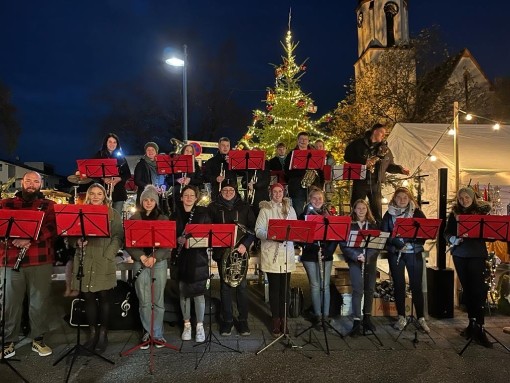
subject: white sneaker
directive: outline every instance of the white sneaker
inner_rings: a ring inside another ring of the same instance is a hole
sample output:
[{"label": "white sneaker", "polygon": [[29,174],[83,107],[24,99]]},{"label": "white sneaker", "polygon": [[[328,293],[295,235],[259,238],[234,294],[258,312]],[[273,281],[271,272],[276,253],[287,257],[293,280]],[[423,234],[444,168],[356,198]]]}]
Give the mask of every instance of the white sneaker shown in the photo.
[{"label": "white sneaker", "polygon": [[181,339],[184,341],[188,341],[192,339],[192,332],[191,323],[185,323],[184,329],[182,333]]},{"label": "white sneaker", "polygon": [[197,343],[201,343],[205,341],[205,333],[204,328],[202,323],[198,323],[196,327],[196,335],[195,340]]},{"label": "white sneaker", "polygon": [[422,317],[418,319],[418,322],[421,327],[425,333],[430,333],[430,329],[427,324],[424,317]]},{"label": "white sneaker", "polygon": [[394,325],[394,328],[397,330],[402,331],[405,327],[407,323],[405,316],[399,316],[397,321]]}]

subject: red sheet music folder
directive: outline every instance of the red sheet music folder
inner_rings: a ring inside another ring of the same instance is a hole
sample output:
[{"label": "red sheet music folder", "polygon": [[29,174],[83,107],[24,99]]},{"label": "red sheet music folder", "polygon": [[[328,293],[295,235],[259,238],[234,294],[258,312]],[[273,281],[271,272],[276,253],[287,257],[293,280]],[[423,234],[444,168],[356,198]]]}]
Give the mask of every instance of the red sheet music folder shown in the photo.
[{"label": "red sheet music folder", "polygon": [[229,170],[265,170],[265,162],[266,152],[261,150],[232,150],[228,152],[229,164]]},{"label": "red sheet music folder", "polygon": [[383,232],[379,230],[374,230],[370,229],[368,230],[364,230],[352,231],[349,233],[349,237],[347,245],[349,247],[365,248],[378,249],[383,249],[389,236],[390,232]]},{"label": "red sheet music folder", "polygon": [[316,222],[297,220],[269,219],[268,226],[267,238],[271,240],[280,241],[290,241],[306,243],[312,243],[314,240],[314,231],[317,224]]},{"label": "red sheet music folder", "polygon": [[176,221],[156,220],[124,220],[125,240],[126,247],[140,247],[171,248],[176,248]]},{"label": "red sheet music folder", "polygon": [[195,172],[195,166],[194,159],[192,155],[177,154],[175,155],[157,155],[155,158],[157,169],[157,173],[165,175],[165,174],[182,173],[191,173]]},{"label": "red sheet music folder", "polygon": [[[39,234],[44,214],[42,211],[26,210],[22,209],[18,210],[4,209],[0,209],[0,238],[5,239],[8,235],[8,238],[27,239],[37,239]],[[10,225],[10,233],[7,232]]]},{"label": "red sheet music folder", "polygon": [[433,239],[437,238],[439,228],[441,224],[442,220],[440,219],[418,218],[396,218],[392,234],[392,237],[396,237],[414,239]]},{"label": "red sheet music folder", "polygon": [[[61,204],[54,205],[56,219],[57,231],[57,235],[81,237],[84,235],[92,237],[108,237],[110,234],[109,226],[108,207],[105,205],[83,205]],[[80,218],[80,214],[83,214],[83,227]]]},{"label": "red sheet music folder", "polygon": [[226,248],[234,246],[237,232],[237,226],[234,224],[187,224],[186,229],[187,237],[186,248],[190,248],[215,247]]},{"label": "red sheet music folder", "polygon": [[458,218],[457,232],[458,237],[467,238],[481,238],[489,240],[493,240],[510,241],[510,216],[486,215],[459,215]]},{"label": "red sheet music folder", "polygon": [[96,178],[113,177],[119,175],[117,164],[117,159],[93,159],[77,160],[78,171],[80,172],[81,177]]},{"label": "red sheet music folder", "polygon": [[324,150],[293,150],[290,163],[290,170],[305,169],[309,169],[322,170],[324,166],[327,152]]},{"label": "red sheet music folder", "polygon": [[325,217],[321,215],[306,215],[304,220],[309,221],[316,222],[317,224],[314,231],[314,241],[343,241],[347,240],[351,222],[351,218],[348,216],[327,216]]},{"label": "red sheet music folder", "polygon": [[338,165],[333,167],[333,180],[337,181],[342,180],[361,180],[366,178],[366,165],[347,163],[342,164],[344,165]]}]

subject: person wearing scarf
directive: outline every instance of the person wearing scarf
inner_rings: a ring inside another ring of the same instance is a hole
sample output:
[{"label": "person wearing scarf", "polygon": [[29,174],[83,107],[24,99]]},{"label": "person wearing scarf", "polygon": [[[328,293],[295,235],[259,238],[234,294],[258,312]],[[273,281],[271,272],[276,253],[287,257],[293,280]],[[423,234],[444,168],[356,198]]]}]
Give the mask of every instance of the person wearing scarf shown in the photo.
[{"label": "person wearing scarf", "polygon": [[[424,316],[424,297],[422,287],[423,263],[423,247],[425,240],[421,239],[414,239],[390,237],[386,244],[389,267],[394,286],[395,301],[398,314],[398,319],[394,327],[397,330],[402,331],[407,323],[405,315],[405,294],[406,288],[405,273],[405,269],[407,269],[414,307],[416,311],[416,315],[418,319],[418,323],[425,332],[429,334],[430,330],[426,322]],[[425,218],[424,214],[419,208],[414,198],[408,189],[404,187],[399,187],[395,191],[382,220],[381,231],[392,233],[397,218]]]},{"label": "person wearing scarf", "polygon": [[164,185],[165,183],[164,175],[158,175],[157,172],[156,161],[155,159],[160,147],[155,142],[147,142],[144,147],[145,155],[137,162],[134,172],[134,181],[137,187],[137,194],[136,205],[139,210],[140,208],[140,197],[146,186],[150,184],[159,187]]},{"label": "person wearing scarf", "polygon": [[487,215],[491,209],[490,203],[477,200],[473,188],[463,187],[458,190],[455,203],[447,220],[444,233],[444,237],[451,246],[451,252],[456,271],[463,289],[463,299],[466,306],[469,322],[467,328],[460,333],[468,339],[472,339],[477,343],[488,348],[492,347],[492,343],[487,337],[484,327],[485,304],[487,299],[488,286],[485,281],[486,261],[488,253],[484,238],[457,238],[458,215]]}]

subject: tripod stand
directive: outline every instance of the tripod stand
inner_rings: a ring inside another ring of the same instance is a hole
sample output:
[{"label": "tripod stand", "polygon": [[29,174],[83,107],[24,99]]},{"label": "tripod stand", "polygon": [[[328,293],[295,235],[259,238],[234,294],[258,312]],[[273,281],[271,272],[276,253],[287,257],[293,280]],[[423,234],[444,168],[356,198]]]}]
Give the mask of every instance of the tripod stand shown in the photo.
[{"label": "tripod stand", "polygon": [[[313,242],[313,232],[316,226],[316,223],[303,221],[293,221],[291,230],[291,223],[284,219],[269,219],[268,226],[267,238],[276,241],[283,241],[284,244],[287,244],[289,240],[294,241],[298,240],[299,242],[309,243]],[[302,348],[294,343],[289,334],[287,317],[288,319],[288,302],[289,298],[288,289],[288,279],[286,276],[284,290],[285,295],[284,306],[284,326],[282,334],[260,350],[256,352],[256,356],[281,340],[287,340],[286,347],[294,349],[298,348]],[[286,252],[285,257],[285,274],[288,274],[288,262],[287,247],[285,246]],[[312,357],[304,355],[310,359]]]},{"label": "tripod stand", "polygon": [[[129,220],[124,224],[126,243],[126,247],[135,247],[140,248],[151,247],[152,251],[150,256],[153,260],[152,267],[150,267],[150,281],[151,309],[149,339],[143,341],[139,344],[125,351],[120,353],[120,356],[126,356],[137,350],[150,348],[149,371],[153,375],[153,355],[154,345],[158,348],[168,348],[179,352],[179,348],[160,339],[154,339],[155,284],[156,246],[159,248],[175,248],[175,241],[176,225],[175,221],[149,220]],[[135,284],[137,279],[146,268],[142,264],[133,281]],[[159,268],[163,268],[166,282],[166,261]],[[158,277],[163,278],[162,273]]]},{"label": "tripod stand", "polygon": [[234,242],[234,235],[236,228],[236,224],[188,224],[187,232],[189,247],[193,248],[207,247],[208,259],[209,279],[206,286],[208,293],[209,303],[208,301],[209,328],[204,342],[194,345],[193,347],[205,346],[201,356],[194,367],[196,371],[206,352],[211,350],[211,344],[216,344],[224,348],[241,354],[241,351],[227,346],[221,343],[212,330],[212,292],[211,281],[214,275],[212,272],[212,253],[214,247],[231,248]]},{"label": "tripod stand", "polygon": [[[4,351],[6,347],[5,337],[6,315],[7,276],[9,240],[14,239],[27,239],[31,241],[37,239],[41,227],[44,214],[42,211],[14,210],[2,209],[0,212],[0,235],[3,239],[5,245],[4,252],[2,287],[2,307],[1,330],[2,339],[1,344],[1,349],[2,355],[0,359],[0,364],[6,364],[24,383],[29,381],[22,376],[20,372],[15,369],[4,356]],[[28,249],[24,248],[20,249],[14,266],[10,273],[19,272],[20,265]],[[11,359],[11,361],[19,361],[19,359]]]},{"label": "tripod stand", "polygon": [[[77,236],[78,232],[83,244],[84,243],[89,234],[105,237],[110,237],[108,212],[108,208],[105,204],[100,206],[94,205],[56,205],[55,210],[56,215],[57,231],[59,235]],[[80,344],[81,332],[81,314],[78,318],[76,340],[76,344],[70,349],[56,360],[53,364],[54,367],[67,356],[72,354],[72,358],[66,378],[66,382],[69,380],[72,369],[76,360],[79,355],[91,354],[110,364],[116,364],[111,360],[94,351]],[[79,302],[83,302],[83,294],[82,289],[84,273],[83,261],[86,252],[83,245],[79,254],[79,262],[78,271],[76,277],[79,282]]]}]

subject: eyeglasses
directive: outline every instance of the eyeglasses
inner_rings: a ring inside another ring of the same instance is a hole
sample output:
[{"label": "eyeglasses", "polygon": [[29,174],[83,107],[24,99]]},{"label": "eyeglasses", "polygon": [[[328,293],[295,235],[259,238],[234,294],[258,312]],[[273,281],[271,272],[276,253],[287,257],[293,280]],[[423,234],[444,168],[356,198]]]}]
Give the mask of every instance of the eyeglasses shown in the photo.
[{"label": "eyeglasses", "polygon": [[182,197],[185,198],[196,198],[195,194],[183,194]]},{"label": "eyeglasses", "polygon": [[221,192],[227,194],[231,194],[235,193],[235,190],[233,189],[222,189]]}]

